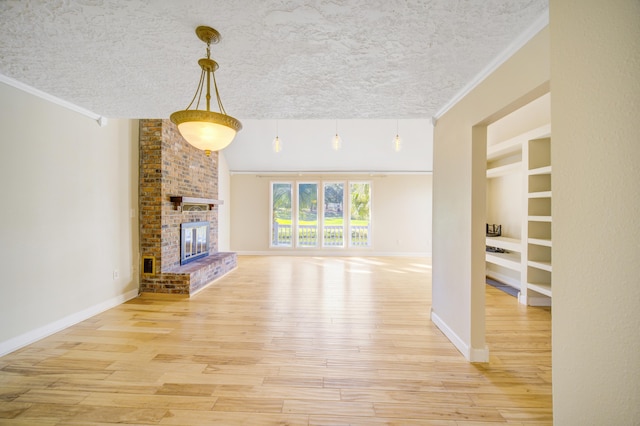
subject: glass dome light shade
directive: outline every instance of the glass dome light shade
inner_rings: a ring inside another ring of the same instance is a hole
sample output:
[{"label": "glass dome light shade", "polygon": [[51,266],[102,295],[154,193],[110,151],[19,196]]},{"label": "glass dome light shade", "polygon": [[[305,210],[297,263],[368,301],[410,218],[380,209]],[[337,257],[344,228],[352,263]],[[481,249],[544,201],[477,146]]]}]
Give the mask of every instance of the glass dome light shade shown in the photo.
[{"label": "glass dome light shade", "polygon": [[182,110],[172,114],[170,118],[172,122],[176,124],[180,133],[186,141],[195,147],[206,152],[218,151],[228,146],[233,140],[237,132],[242,129],[241,123],[236,119],[228,115],[210,111],[196,110]]}]

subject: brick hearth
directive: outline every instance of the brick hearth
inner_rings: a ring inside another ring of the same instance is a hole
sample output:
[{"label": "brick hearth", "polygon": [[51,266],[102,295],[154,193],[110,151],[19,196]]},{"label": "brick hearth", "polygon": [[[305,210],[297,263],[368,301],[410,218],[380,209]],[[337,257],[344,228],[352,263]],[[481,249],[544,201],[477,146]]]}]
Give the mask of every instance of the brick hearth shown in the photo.
[{"label": "brick hearth", "polygon": [[[158,119],[140,120],[140,242],[142,258],[153,258],[156,267],[148,274],[141,267],[140,292],[183,294],[192,294],[236,267],[237,263],[236,253],[218,253],[218,207],[208,211],[182,211],[170,201],[170,196],[183,196],[218,199],[218,155],[216,151],[208,158],[204,153],[185,142],[172,122]],[[210,224],[210,255],[185,265],[180,265],[180,223],[208,220]]]}]

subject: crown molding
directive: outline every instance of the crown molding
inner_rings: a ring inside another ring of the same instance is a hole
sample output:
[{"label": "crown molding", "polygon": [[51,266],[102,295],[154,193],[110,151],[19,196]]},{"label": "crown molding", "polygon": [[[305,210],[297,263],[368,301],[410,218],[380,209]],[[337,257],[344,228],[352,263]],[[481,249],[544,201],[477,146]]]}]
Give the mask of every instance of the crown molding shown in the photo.
[{"label": "crown molding", "polygon": [[476,87],[519,50],[536,35],[549,24],[549,11],[547,8],[540,17],[513,41],[466,85],[449,100],[432,118],[434,127],[438,119],[451,109],[456,104],[466,96]]},{"label": "crown molding", "polygon": [[0,82],[4,83],[8,85],[40,98],[78,113],[88,117],[96,121],[101,128],[107,125],[107,118],[64,100],[56,97],[19,81],[7,76],[0,74]]}]

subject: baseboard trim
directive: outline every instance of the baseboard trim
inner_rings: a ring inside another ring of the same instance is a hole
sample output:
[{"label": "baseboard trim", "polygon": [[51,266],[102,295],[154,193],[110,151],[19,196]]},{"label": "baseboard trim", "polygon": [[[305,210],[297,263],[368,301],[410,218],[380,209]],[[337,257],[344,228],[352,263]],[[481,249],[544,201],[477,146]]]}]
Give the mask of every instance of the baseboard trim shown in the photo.
[{"label": "baseboard trim", "polygon": [[138,296],[140,290],[136,289],[130,291],[83,310],[70,315],[46,325],[33,330],[0,343],[0,356],[4,356],[21,348],[58,332],[121,304]]},{"label": "baseboard trim", "polygon": [[489,361],[489,350],[487,346],[483,348],[473,348],[468,345],[447,325],[445,321],[436,314],[432,308],[431,313],[431,320],[445,335],[466,359],[471,362],[485,363]]},{"label": "baseboard trim", "polygon": [[422,252],[409,252],[405,253],[395,252],[389,252],[357,251],[359,252],[336,251],[302,250],[275,249],[267,251],[235,251],[240,256],[298,256],[302,257],[306,256],[321,257],[426,257],[430,258],[432,253]]},{"label": "baseboard trim", "polygon": [[486,277],[490,278],[502,283],[506,284],[519,290],[521,289],[520,281],[504,274],[490,270],[486,270]]}]

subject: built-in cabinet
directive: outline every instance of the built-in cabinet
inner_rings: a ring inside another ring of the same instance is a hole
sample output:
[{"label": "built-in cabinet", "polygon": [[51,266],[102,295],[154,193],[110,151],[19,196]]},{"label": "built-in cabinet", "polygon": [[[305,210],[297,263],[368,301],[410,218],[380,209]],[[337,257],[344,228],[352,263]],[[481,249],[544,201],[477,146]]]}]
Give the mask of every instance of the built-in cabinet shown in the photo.
[{"label": "built-in cabinet", "polygon": [[[551,208],[552,197],[551,186],[552,169],[550,148],[551,140],[551,125],[545,125],[505,141],[489,146],[487,150],[487,179],[509,178],[518,180],[520,187],[518,191],[511,191],[511,196],[499,201],[492,208],[513,208],[515,203],[519,203],[514,210],[520,215],[521,227],[513,226],[503,228],[503,236],[493,237],[486,237],[486,246],[504,250],[504,252],[486,252],[487,276],[519,289],[518,298],[520,303],[531,305],[550,305],[552,296],[552,267],[551,256],[552,244],[551,225],[552,221]],[[487,220],[492,223],[489,215]]]}]

